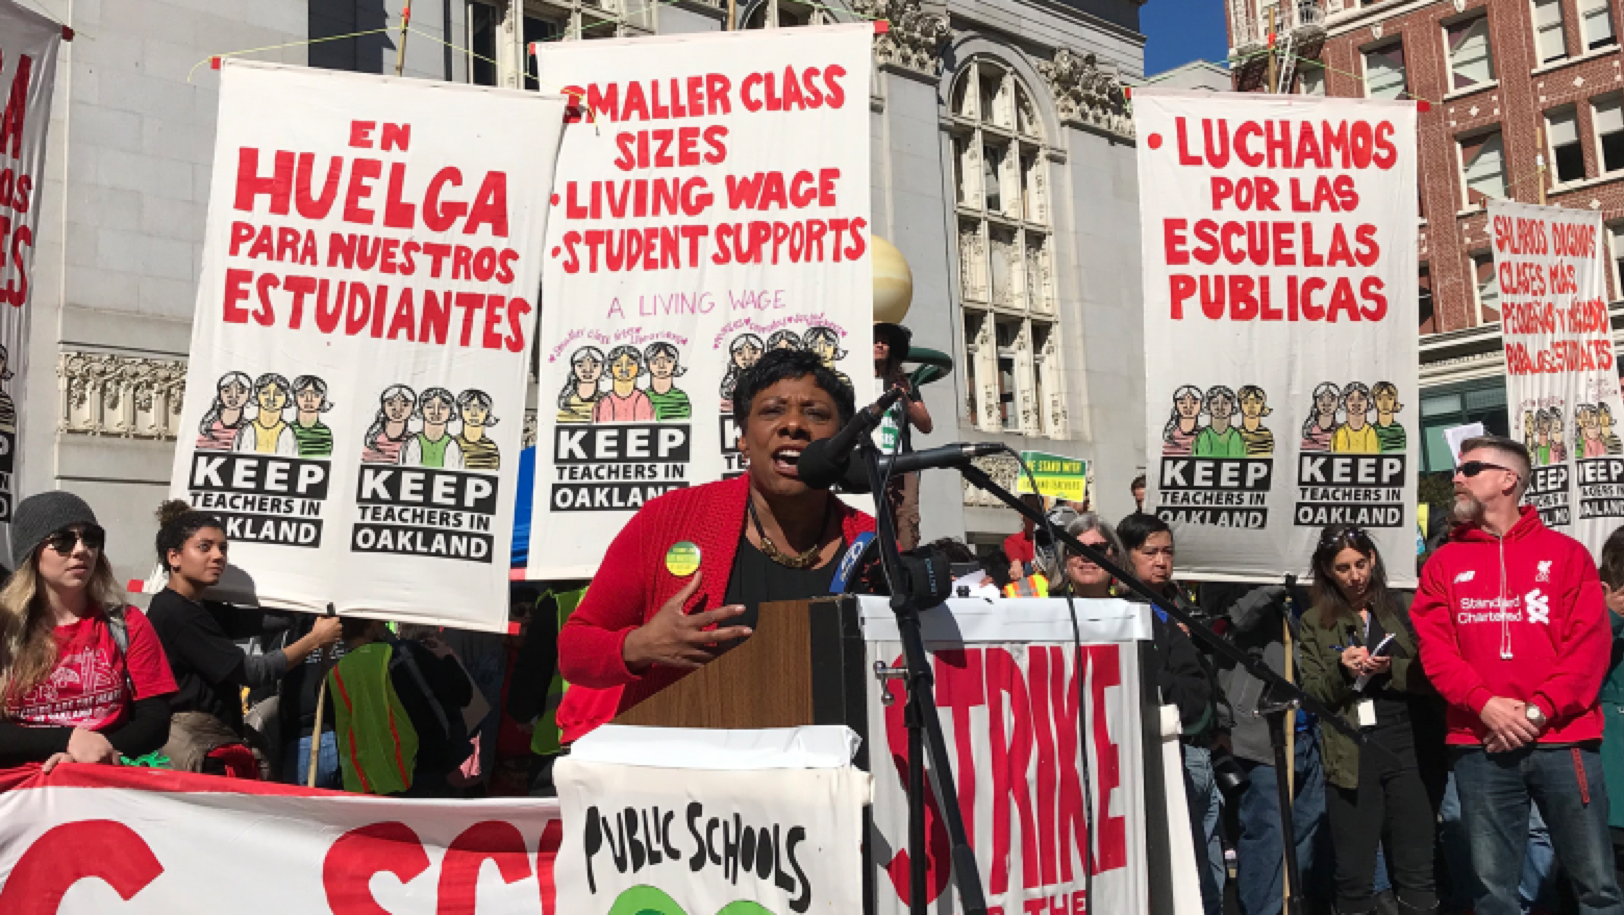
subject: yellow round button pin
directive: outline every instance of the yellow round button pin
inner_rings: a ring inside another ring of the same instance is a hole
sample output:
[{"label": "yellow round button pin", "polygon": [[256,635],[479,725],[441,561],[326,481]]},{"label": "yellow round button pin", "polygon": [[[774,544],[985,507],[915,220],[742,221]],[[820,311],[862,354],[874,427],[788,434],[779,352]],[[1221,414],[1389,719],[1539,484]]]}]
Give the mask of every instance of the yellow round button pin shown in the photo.
[{"label": "yellow round button pin", "polygon": [[670,547],[665,557],[665,564],[668,571],[673,575],[679,577],[686,577],[691,575],[699,568],[700,556],[700,550],[697,545],[691,542],[685,541],[674,544]]}]

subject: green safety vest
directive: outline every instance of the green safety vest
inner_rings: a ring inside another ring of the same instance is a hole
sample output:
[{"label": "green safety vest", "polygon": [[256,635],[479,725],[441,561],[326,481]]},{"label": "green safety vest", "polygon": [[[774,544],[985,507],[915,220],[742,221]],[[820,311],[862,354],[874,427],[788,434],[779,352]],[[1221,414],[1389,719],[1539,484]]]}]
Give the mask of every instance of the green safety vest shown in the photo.
[{"label": "green safety vest", "polygon": [[418,748],[418,735],[393,686],[388,666],[394,649],[387,643],[374,641],[344,655],[328,674],[328,688],[335,712],[335,726],[345,791],[376,795],[396,795],[411,787]]},{"label": "green safety vest", "polygon": [[[559,670],[555,667],[543,711],[537,720],[532,734],[531,751],[538,755],[557,755],[562,751],[561,731],[556,722],[556,714],[568,685]],[[570,614],[578,607],[585,596],[587,590],[583,588],[576,591],[555,594],[558,628],[561,632]]]}]

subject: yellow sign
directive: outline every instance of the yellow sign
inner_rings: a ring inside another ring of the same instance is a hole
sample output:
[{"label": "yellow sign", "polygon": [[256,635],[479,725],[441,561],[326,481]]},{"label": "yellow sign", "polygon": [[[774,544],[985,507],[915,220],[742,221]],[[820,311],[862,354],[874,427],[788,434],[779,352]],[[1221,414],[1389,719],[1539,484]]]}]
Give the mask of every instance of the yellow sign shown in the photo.
[{"label": "yellow sign", "polygon": [[684,541],[675,544],[670,547],[665,557],[665,564],[667,569],[671,574],[680,578],[692,575],[699,567],[701,553],[697,545],[691,542]]},{"label": "yellow sign", "polygon": [[[1035,479],[1038,494],[1050,498],[1080,503],[1085,501],[1088,479],[1088,461],[1034,451],[1023,451],[1021,456]],[[1023,472],[1018,479],[1017,494],[1034,493],[1031,482]]]}]

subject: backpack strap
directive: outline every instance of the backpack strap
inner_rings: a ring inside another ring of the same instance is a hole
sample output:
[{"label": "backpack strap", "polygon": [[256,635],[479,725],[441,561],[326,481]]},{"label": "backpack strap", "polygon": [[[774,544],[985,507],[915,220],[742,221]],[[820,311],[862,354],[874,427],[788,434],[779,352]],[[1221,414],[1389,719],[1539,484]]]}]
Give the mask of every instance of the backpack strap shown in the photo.
[{"label": "backpack strap", "polygon": [[415,660],[410,649],[400,641],[392,640],[392,659],[399,659],[401,665],[408,673],[415,685],[428,702],[440,728],[442,736],[450,737],[451,733],[449,723],[439,697],[432,691]]},{"label": "backpack strap", "polygon": [[128,651],[130,642],[127,619],[124,605],[116,603],[110,603],[104,606],[104,612],[111,636],[123,662],[123,675],[125,686],[133,704],[136,694],[128,663]]}]

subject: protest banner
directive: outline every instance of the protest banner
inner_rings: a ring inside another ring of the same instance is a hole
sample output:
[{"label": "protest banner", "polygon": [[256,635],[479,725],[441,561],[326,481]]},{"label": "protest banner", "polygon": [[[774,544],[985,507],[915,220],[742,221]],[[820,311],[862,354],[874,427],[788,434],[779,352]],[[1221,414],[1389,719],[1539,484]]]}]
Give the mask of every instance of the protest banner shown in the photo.
[{"label": "protest banner", "polygon": [[[1087,461],[1036,451],[1022,451],[1021,459],[1031,471],[1031,480],[1024,472],[1017,477],[1017,494],[1037,493],[1047,498],[1080,503],[1086,499],[1087,493],[1089,465]],[[1035,479],[1036,491],[1032,488]]]},{"label": "protest banner", "polygon": [[557,801],[540,799],[416,800],[364,796],[148,768],[64,764],[45,777],[34,767],[0,772],[0,912],[10,913],[447,912],[556,913],[553,862],[564,832]]},{"label": "protest banner", "polygon": [[[1364,528],[1388,557],[1408,556],[1415,522],[1418,402],[1415,103],[1378,100],[1136,90],[1134,94],[1141,206],[1146,352],[1147,505],[1174,527],[1182,574],[1199,580],[1278,581],[1284,574],[1305,574],[1324,525],[1343,522]],[[1414,584],[1414,572],[1403,564],[1388,564],[1395,584]]]},{"label": "protest banner", "polygon": [[1598,557],[1609,534],[1624,521],[1624,446],[1612,427],[1624,416],[1607,302],[1605,233],[1600,213],[1490,199],[1488,210],[1506,365],[1507,402],[1512,436],[1526,444],[1534,463],[1524,503],[1536,506],[1545,525],[1576,537]]},{"label": "protest banner", "polygon": [[546,248],[543,314],[539,378],[537,457],[529,579],[593,576],[609,542],[641,505],[664,492],[743,473],[732,401],[737,377],[768,350],[787,346],[815,353],[846,382],[872,377],[869,93],[872,24],[546,44],[536,54],[541,84],[577,100],[565,130]]},{"label": "protest banner", "polygon": [[[746,731],[605,727],[584,738],[554,768],[566,831],[556,859],[560,910],[579,913],[780,913],[862,913],[862,809],[869,801],[871,777],[849,764],[856,737],[843,727]],[[796,734],[805,731],[838,731],[836,753],[805,752]]]},{"label": "protest banner", "polygon": [[[1036,599],[998,603],[963,598],[921,614],[935,680],[935,692],[970,846],[974,849],[989,908],[1002,913],[1149,913],[1146,794],[1142,725],[1138,640],[1150,640],[1150,623],[1142,608],[1117,599],[1077,601],[1083,653],[1079,671],[1070,615],[1064,600]],[[868,744],[875,777],[873,836],[877,913],[909,913],[911,900],[906,797],[908,749],[905,682],[893,679],[868,694]],[[929,854],[927,911],[956,912],[962,901],[949,889],[951,866],[947,834],[934,792],[929,792],[926,825]],[[869,666],[904,664],[894,616],[886,598],[863,598],[861,607]],[[1093,902],[1084,898],[1088,828],[1093,827]]]},{"label": "protest banner", "polygon": [[225,520],[234,564],[251,576],[258,602],[271,606],[349,613],[486,630],[505,629],[509,556],[529,357],[534,335],[547,202],[564,109],[561,96],[226,60],[222,69],[216,154],[173,494]]},{"label": "protest banner", "polygon": [[40,190],[44,183],[46,148],[57,54],[64,32],[63,26],[10,0],[0,0],[0,91],[7,93],[0,119],[0,307],[0,340],[0,530],[4,530],[7,545],[13,503],[24,489],[17,484],[23,478],[19,405],[27,402],[28,335],[32,311],[29,304],[39,219]]}]

